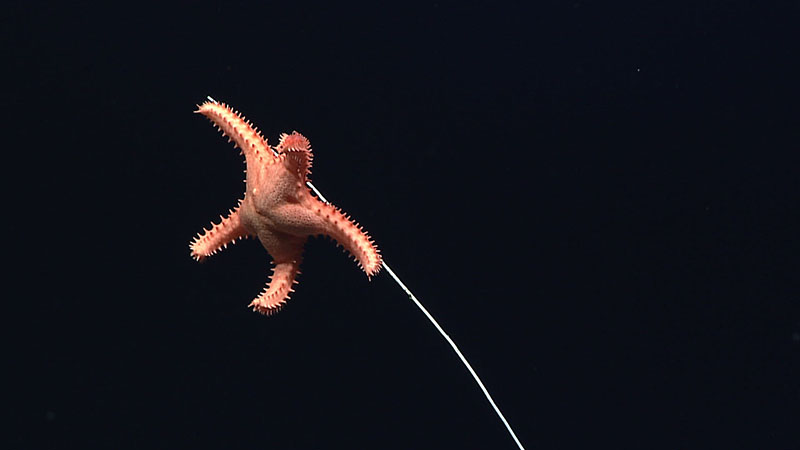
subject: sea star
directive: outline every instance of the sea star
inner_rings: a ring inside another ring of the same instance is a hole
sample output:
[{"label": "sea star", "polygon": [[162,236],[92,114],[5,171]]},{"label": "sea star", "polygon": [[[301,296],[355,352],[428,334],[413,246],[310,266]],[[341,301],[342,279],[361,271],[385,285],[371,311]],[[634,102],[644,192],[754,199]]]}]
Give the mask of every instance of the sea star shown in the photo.
[{"label": "sea star", "polygon": [[310,171],[312,153],[309,141],[299,133],[282,134],[278,145],[273,150],[259,132],[242,115],[223,103],[210,101],[198,106],[197,112],[205,116],[245,155],[247,170],[245,197],[226,217],[220,216],[221,222],[202,232],[190,243],[191,255],[200,261],[242,238],[256,236],[272,257],[274,264],[273,273],[264,291],[249,304],[254,310],[269,316],[280,310],[287,300],[298,275],[304,243],[310,235],[327,235],[348,250],[368,277],[378,274],[382,263],[380,253],[372,240],[361,227],[333,205],[323,202],[311,194],[306,184]]}]

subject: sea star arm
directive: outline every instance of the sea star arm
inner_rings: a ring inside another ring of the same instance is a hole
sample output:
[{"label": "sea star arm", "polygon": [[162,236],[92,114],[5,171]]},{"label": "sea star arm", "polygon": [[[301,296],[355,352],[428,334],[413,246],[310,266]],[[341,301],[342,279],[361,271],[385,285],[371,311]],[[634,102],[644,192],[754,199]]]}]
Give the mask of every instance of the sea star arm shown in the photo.
[{"label": "sea star arm", "polygon": [[212,222],[212,227],[208,230],[204,229],[190,244],[191,256],[198,261],[201,261],[240,239],[250,235],[243,225],[239,213],[239,209],[237,206],[236,210],[230,210],[228,217],[220,216],[221,222],[216,224]]},{"label": "sea star arm", "polygon": [[370,278],[379,272],[382,264],[382,258],[373,240],[363,229],[359,224],[343,213],[335,206],[314,199],[316,204],[313,210],[322,221],[326,234],[331,237],[354,257],[360,267]]},{"label": "sea star arm", "polygon": [[[304,238],[311,235],[327,235],[339,244],[353,256],[362,270],[370,277],[376,275],[381,268],[382,260],[378,249],[373,241],[361,226],[334,206],[307,194],[303,196],[299,203],[288,203],[260,211],[267,217],[273,225],[284,231],[286,235]],[[266,248],[275,257],[272,248],[260,231],[259,237]]]},{"label": "sea star arm", "polygon": [[279,158],[281,158],[287,170],[297,174],[302,183],[306,183],[311,173],[310,169],[313,159],[313,155],[309,140],[299,133],[295,131],[290,134],[282,134],[278,145],[275,149],[279,154]]},{"label": "sea star arm", "polygon": [[294,290],[292,285],[297,284],[296,277],[300,273],[299,269],[302,257],[303,243],[305,239],[287,235],[269,233],[260,235],[262,242],[272,257],[274,265],[271,277],[262,293],[251,302],[249,306],[255,311],[268,316],[277,313],[285,304]]},{"label": "sea star arm", "polygon": [[236,147],[240,148],[246,159],[249,166],[259,161],[271,160],[275,158],[266,140],[256,128],[239,113],[224,103],[217,103],[208,101],[199,106],[195,112],[205,116],[214,123],[216,127],[230,140],[234,141]]}]

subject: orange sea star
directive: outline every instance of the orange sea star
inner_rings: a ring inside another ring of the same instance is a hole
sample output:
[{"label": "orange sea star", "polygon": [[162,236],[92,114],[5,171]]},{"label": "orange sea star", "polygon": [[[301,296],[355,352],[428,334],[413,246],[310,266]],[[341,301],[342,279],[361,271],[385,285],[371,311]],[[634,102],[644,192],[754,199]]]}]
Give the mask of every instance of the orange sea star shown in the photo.
[{"label": "orange sea star", "polygon": [[298,275],[304,243],[310,235],[328,235],[351,253],[369,278],[381,269],[381,257],[373,241],[361,228],[337,208],[312,196],[306,184],[310,171],[312,155],[309,141],[299,133],[283,134],[273,152],[266,139],[239,114],[224,104],[210,101],[198,106],[197,112],[209,118],[245,155],[247,170],[245,197],[221,222],[202,232],[190,243],[191,255],[200,261],[243,237],[256,236],[271,255],[275,266],[267,288],[249,304],[254,310],[267,315],[277,312],[286,302]]}]

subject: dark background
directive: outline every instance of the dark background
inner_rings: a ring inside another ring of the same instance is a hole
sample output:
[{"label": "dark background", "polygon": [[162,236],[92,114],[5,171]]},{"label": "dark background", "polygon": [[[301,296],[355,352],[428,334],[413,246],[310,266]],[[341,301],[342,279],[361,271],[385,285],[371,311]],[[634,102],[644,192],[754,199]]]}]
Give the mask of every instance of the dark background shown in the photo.
[{"label": "dark background", "polygon": [[245,308],[267,281],[270,257],[256,241],[245,241],[199,265],[189,257],[188,240],[241,198],[243,159],[193,108],[209,94],[245,113],[274,144],[281,132],[297,130],[309,137],[315,150],[313,181],[328,198],[364,224],[389,262],[462,348],[527,448],[800,448],[800,301],[797,281],[800,219],[798,82],[799,2],[604,2],[554,1],[529,4],[428,3],[405,6],[259,6],[222,2],[209,6],[12,5],[3,9],[4,137],[7,279],[6,320],[7,448],[515,448],[512,441],[450,348],[384,272],[371,282],[327,239],[308,241],[299,288],[283,312],[268,319]]}]

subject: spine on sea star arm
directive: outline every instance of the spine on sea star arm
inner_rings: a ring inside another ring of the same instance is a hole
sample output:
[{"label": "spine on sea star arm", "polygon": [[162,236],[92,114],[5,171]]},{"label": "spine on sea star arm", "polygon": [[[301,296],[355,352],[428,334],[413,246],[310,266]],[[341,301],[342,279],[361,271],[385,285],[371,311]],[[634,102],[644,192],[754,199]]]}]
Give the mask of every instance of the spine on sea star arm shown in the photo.
[{"label": "spine on sea star arm", "polygon": [[225,104],[206,101],[194,112],[202,114],[212,121],[215,125],[230,141],[233,140],[236,147],[240,148],[248,161],[257,160],[273,159],[274,156],[267,143],[267,140],[239,113],[235,111]]}]

